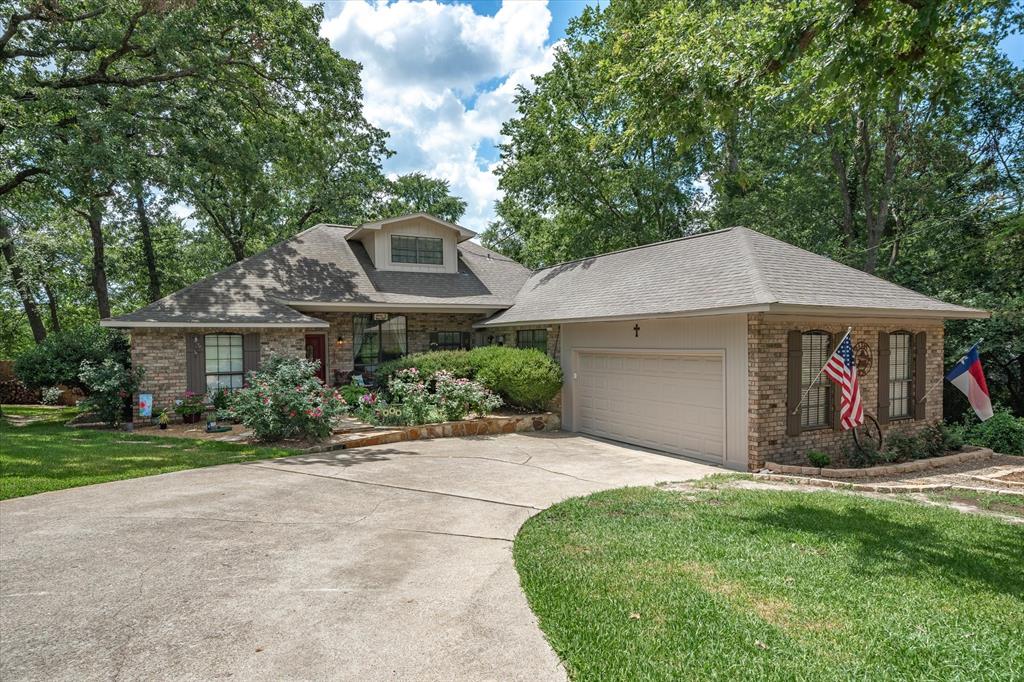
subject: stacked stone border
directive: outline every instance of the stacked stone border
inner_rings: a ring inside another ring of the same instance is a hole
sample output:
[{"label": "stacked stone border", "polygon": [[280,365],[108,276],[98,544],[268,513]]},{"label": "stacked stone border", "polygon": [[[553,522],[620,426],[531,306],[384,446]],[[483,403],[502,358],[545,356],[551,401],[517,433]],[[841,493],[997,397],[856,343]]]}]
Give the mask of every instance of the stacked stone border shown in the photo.
[{"label": "stacked stone border", "polygon": [[836,469],[780,464],[766,461],[765,467],[770,474],[822,477],[830,479],[846,479],[888,477],[927,470],[955,464],[991,459],[994,455],[993,450],[986,448],[978,448],[948,455],[900,463],[861,468],[846,468]]},{"label": "stacked stone border", "polygon": [[751,474],[755,480],[759,480],[808,486],[862,492],[887,493],[913,493],[930,492],[946,490],[959,490],[1000,494],[1024,497],[1024,491],[1012,490],[991,487],[969,486],[948,483],[928,484],[891,484],[853,483],[839,480],[819,479],[797,476],[766,473]]},{"label": "stacked stone border", "polygon": [[492,416],[473,419],[412,426],[400,426],[384,430],[362,431],[341,435],[342,440],[316,445],[302,451],[306,453],[316,453],[414,440],[527,432],[556,431],[560,429],[560,416],[556,413],[539,413],[513,416]]}]

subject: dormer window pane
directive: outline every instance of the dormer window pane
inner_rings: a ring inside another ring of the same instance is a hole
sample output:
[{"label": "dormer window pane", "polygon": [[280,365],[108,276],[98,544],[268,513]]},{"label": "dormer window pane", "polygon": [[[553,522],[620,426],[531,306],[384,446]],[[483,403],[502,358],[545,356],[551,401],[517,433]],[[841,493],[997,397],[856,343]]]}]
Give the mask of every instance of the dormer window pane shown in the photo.
[{"label": "dormer window pane", "polygon": [[439,238],[419,237],[391,235],[391,260],[395,263],[405,263],[435,265],[443,265],[443,240]]}]

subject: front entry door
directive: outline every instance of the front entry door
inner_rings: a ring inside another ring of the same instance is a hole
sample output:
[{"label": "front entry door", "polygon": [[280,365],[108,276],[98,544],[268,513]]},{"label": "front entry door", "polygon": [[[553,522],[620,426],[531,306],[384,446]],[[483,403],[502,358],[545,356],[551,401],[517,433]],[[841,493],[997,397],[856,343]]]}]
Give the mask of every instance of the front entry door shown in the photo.
[{"label": "front entry door", "polygon": [[326,359],[325,336],[320,334],[305,335],[305,355],[307,360],[314,361],[319,361],[319,366],[317,371],[317,375],[322,382],[326,383]]}]

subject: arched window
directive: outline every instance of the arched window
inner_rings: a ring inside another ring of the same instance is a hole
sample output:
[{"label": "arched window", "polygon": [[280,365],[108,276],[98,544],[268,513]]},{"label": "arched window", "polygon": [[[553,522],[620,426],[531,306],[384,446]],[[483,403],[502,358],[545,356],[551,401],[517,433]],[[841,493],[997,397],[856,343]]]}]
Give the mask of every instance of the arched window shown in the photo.
[{"label": "arched window", "polygon": [[889,334],[889,408],[888,417],[893,420],[910,418],[912,414],[913,378],[913,352],[912,335],[908,332],[900,331]]},{"label": "arched window", "polygon": [[232,389],[242,388],[244,375],[243,364],[243,338],[241,334],[206,334],[205,339],[206,386],[208,391],[218,390],[223,388]]},{"label": "arched window", "polygon": [[832,335],[822,331],[809,331],[802,334],[801,376],[801,393],[806,395],[801,406],[801,428],[806,429],[823,428],[832,425],[832,382],[820,371],[828,360],[832,351]]}]

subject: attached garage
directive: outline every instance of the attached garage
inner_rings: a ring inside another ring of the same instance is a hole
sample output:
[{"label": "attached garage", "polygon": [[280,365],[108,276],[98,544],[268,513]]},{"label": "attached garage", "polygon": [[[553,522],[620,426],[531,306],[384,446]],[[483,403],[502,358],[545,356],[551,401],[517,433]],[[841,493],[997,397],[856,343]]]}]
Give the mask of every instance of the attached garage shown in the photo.
[{"label": "attached garage", "polygon": [[574,423],[580,432],[722,464],[725,456],[725,389],[724,356],[723,352],[602,350],[598,351],[578,351],[575,363],[575,408]]}]

